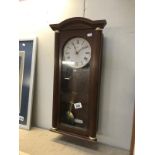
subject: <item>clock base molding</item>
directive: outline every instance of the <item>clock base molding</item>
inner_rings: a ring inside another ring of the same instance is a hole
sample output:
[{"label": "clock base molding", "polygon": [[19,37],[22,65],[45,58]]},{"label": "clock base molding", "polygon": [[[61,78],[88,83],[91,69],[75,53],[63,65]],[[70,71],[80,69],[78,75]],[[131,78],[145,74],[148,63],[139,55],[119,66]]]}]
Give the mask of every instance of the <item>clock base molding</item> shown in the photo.
[{"label": "clock base molding", "polygon": [[54,130],[55,131],[58,129],[53,127],[49,130],[52,131]]},{"label": "clock base molding", "polygon": [[98,138],[94,137],[89,136],[89,139],[93,141],[97,141],[97,139]]},{"label": "clock base molding", "polygon": [[126,145],[121,143],[116,142],[115,140],[111,138],[101,134],[97,134],[97,137],[88,137],[80,136],[79,138],[79,135],[73,134],[67,132],[61,131],[56,128],[53,128],[49,129],[49,131],[61,134],[61,135],[68,136],[74,138],[72,137],[79,139],[91,142],[97,142],[102,143],[106,145],[108,145],[119,148],[127,150],[129,150],[129,146]]},{"label": "clock base molding", "polygon": [[62,131],[55,128],[54,129],[52,128],[51,127],[50,131],[61,134],[61,135],[68,136],[74,138],[72,137],[79,139],[91,142],[97,142],[97,138],[95,137],[89,137],[91,136],[87,137],[85,136],[81,136],[71,133]]}]

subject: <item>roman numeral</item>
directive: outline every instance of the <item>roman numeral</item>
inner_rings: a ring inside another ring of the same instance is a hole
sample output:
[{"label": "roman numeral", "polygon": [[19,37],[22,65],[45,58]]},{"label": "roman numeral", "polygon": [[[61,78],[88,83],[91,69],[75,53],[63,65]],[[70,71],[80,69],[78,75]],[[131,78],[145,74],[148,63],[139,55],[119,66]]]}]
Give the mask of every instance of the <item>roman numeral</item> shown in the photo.
[{"label": "roman numeral", "polygon": [[85,52],[85,54],[90,54],[90,52]]},{"label": "roman numeral", "polygon": [[66,52],[64,53],[68,55],[69,53],[70,52]]},{"label": "roman numeral", "polygon": [[83,59],[87,61],[89,59],[87,57],[83,57],[85,58]]},{"label": "roman numeral", "polygon": [[88,46],[84,46],[83,49],[88,48]]},{"label": "roman numeral", "polygon": [[77,44],[79,44],[79,40],[76,40]]},{"label": "roman numeral", "polygon": [[67,56],[67,59],[70,59],[70,56]]}]

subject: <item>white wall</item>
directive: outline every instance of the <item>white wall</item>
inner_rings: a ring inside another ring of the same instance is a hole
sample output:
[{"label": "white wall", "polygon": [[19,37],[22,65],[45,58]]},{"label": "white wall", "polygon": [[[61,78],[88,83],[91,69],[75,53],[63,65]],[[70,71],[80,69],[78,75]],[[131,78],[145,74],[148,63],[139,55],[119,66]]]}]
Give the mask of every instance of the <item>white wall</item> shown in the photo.
[{"label": "white wall", "polygon": [[[95,20],[100,19],[107,19],[107,25],[104,30],[105,39],[104,44],[103,62],[101,83],[100,106],[98,140],[104,143],[122,148],[129,149],[132,124],[132,118],[134,106],[134,0],[86,0],[86,8],[85,17]],[[83,0],[39,0],[41,1],[33,0],[28,0],[19,3],[20,18],[19,29],[20,36],[25,36],[31,34],[35,34],[38,38],[38,49],[36,73],[35,88],[33,112],[33,125],[47,129],[51,128],[52,120],[53,77],[54,61],[54,32],[50,29],[48,25],[54,23],[58,23],[67,18],[83,15]]]}]

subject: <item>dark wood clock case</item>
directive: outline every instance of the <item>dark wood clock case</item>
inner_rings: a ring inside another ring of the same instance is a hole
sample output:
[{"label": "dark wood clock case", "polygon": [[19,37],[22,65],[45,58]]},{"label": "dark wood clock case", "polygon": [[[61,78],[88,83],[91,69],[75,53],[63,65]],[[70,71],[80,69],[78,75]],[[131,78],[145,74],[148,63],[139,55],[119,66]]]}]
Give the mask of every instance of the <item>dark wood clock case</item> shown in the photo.
[{"label": "dark wood clock case", "polygon": [[[64,21],[58,24],[51,24],[50,26],[55,32],[55,41],[54,74],[54,85],[53,104],[52,131],[86,140],[93,141],[97,141],[96,137],[98,117],[98,106],[99,90],[100,82],[102,50],[103,40],[102,30],[106,24],[106,20],[99,20],[93,21],[89,19],[80,17],[74,17],[76,18],[71,18]],[[89,43],[91,47],[91,58],[89,63],[85,66],[81,68],[76,69],[69,66],[63,65],[63,50],[64,46],[68,40],[75,37],[85,38]],[[78,102],[82,103],[82,108],[78,109],[74,109],[74,103]],[[67,113],[69,110],[69,114]]]}]

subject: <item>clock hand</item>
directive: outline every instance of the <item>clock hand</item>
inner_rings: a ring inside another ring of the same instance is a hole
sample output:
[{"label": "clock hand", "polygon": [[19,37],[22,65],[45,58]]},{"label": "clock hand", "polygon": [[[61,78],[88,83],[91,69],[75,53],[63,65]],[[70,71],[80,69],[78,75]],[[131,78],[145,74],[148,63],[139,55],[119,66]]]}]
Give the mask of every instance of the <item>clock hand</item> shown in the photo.
[{"label": "clock hand", "polygon": [[79,50],[77,51],[78,53],[82,50],[88,47],[89,46],[85,46],[83,47]]},{"label": "clock hand", "polygon": [[72,43],[72,44],[75,50],[76,54],[78,53],[75,46],[73,42]]}]

